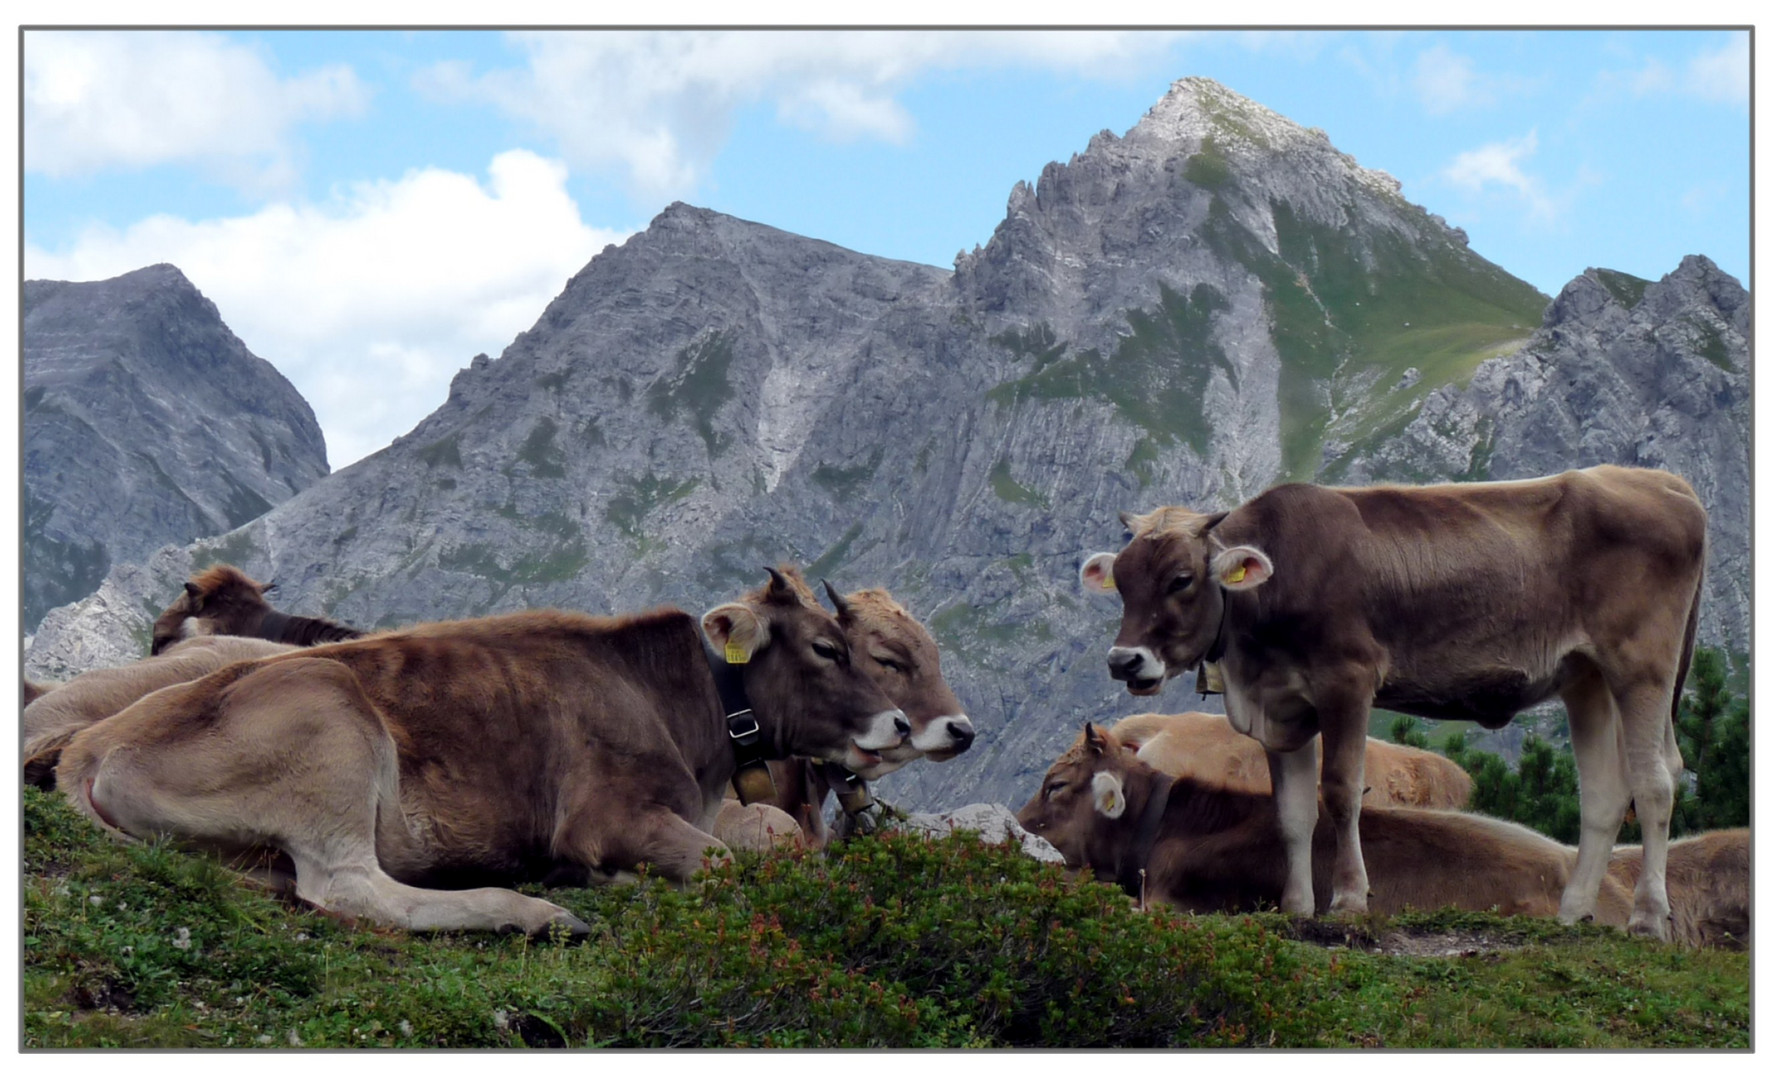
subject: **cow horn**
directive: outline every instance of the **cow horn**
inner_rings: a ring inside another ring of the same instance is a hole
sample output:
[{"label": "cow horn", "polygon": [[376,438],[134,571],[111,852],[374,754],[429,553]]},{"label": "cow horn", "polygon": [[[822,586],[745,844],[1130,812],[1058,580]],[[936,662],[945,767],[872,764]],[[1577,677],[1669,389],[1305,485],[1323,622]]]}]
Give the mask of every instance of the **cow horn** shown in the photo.
[{"label": "cow horn", "polygon": [[766,599],[783,601],[800,599],[787,577],[778,570],[770,566],[764,568],[770,576],[771,582]]},{"label": "cow horn", "polygon": [[1204,536],[1223,521],[1231,511],[1223,511],[1208,515],[1204,518],[1198,530],[1198,536]]},{"label": "cow horn", "polygon": [[836,613],[842,621],[849,619],[853,614],[850,606],[831,584],[828,580],[823,578],[822,583],[834,607]]},{"label": "cow horn", "polygon": [[278,588],[278,584],[274,581],[263,584],[260,590],[262,595],[274,593]]},{"label": "cow horn", "polygon": [[201,595],[201,589],[193,582],[188,580],[184,585],[184,589],[188,597],[196,598]]}]

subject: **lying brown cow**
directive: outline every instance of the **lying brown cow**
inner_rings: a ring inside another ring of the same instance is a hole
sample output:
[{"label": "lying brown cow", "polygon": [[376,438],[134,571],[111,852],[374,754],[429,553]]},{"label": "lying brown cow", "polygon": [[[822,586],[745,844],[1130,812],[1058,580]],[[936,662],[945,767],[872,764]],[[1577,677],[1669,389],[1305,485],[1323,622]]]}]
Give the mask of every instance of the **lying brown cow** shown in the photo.
[{"label": "lying brown cow", "polygon": [[[924,626],[894,600],[887,590],[872,587],[842,596],[831,585],[823,582],[856,661],[909,719],[913,734],[899,747],[883,752],[883,764],[868,775],[876,779],[921,757],[944,762],[968,749],[975,737],[972,724],[942,675],[937,646]],[[806,844],[816,849],[826,846],[831,834],[822,815],[828,793],[869,798],[861,783],[838,764],[798,757],[768,763],[776,794],[766,801],[792,815]],[[778,571],[798,589],[807,604],[819,604],[795,567],[780,566]]]},{"label": "lying brown cow", "polygon": [[[1668,851],[1667,882],[1672,908],[1674,940],[1687,945],[1744,949],[1750,947],[1750,833],[1744,828],[1709,832],[1673,841]],[[1632,889],[1641,872],[1642,852],[1638,846],[1626,846],[1615,850],[1606,876],[1625,889]]]},{"label": "lying brown cow", "polygon": [[53,789],[56,766],[63,748],[80,731],[131,705],[151,692],[195,679],[237,661],[261,658],[291,651],[293,646],[239,637],[204,637],[176,643],[162,654],[117,667],[87,671],[45,693],[25,707],[21,718],[24,780],[47,790]]},{"label": "lying brown cow", "polygon": [[273,608],[264,596],[273,586],[259,583],[229,564],[216,564],[205,569],[186,582],[182,594],[158,616],[152,628],[151,655],[158,655],[175,642],[201,636],[225,635],[258,638],[298,646],[357,639],[365,632],[324,618],[290,615]]},{"label": "lying brown cow", "polygon": [[[1194,712],[1170,715],[1147,713],[1122,718],[1110,728],[1111,737],[1136,752],[1139,760],[1172,776],[1182,776],[1235,791],[1270,796],[1271,782],[1264,749],[1258,742],[1233,730],[1224,716]],[[1365,806],[1413,806],[1436,809],[1459,809],[1467,805],[1474,781],[1458,764],[1436,753],[1368,737],[1365,746],[1365,774],[1368,784],[1361,799]]]},{"label": "lying brown cow", "polygon": [[672,608],[618,619],[544,610],[433,624],[237,664],[157,693],[77,734],[63,753],[57,785],[84,814],[131,837],[167,834],[220,850],[277,848],[292,860],[296,895],[328,911],[412,929],[586,928],[558,905],[495,886],[450,890],[440,886],[540,878],[563,864],[601,875],[650,863],[671,880],[685,880],[720,843],[709,833],[738,760],[752,753],[821,756],[863,772],[908,735],[908,721],[856,665],[836,620],[807,605],[776,572],[762,599],[719,605],[701,619],[707,652],[692,616]]},{"label": "lying brown cow", "polygon": [[1542,479],[1502,483],[1342,489],[1292,483],[1271,489],[1232,511],[1205,515],[1172,506],[1124,519],[1132,535],[1122,553],[1094,555],[1080,571],[1086,586],[1122,595],[1123,624],[1108,658],[1111,674],[1139,695],[1157,693],[1166,678],[1206,662],[1219,665],[1231,724],[1265,745],[1291,867],[1283,907],[1298,914],[1315,910],[1309,847],[1317,818],[1312,739],[1318,731],[1326,748],[1318,785],[1338,835],[1330,909],[1364,912],[1368,890],[1359,830],[1366,726],[1372,705],[1423,716],[1505,725],[1521,709],[1558,695],[1567,706],[1581,785],[1581,854],[1559,912],[1567,923],[1591,914],[1617,830],[1632,801],[1643,827],[1645,856],[1631,929],[1670,939],[1665,867],[1670,810],[1682,766],[1672,723],[1692,650],[1703,575],[1706,517],[1685,481],[1660,471],[1601,466]]},{"label": "lying brown cow", "polygon": [[[1277,903],[1283,894],[1288,871],[1276,805],[1270,797],[1231,791],[1187,777],[1173,778],[1145,764],[1107,732],[1091,724],[1047,772],[1037,793],[1018,814],[1020,825],[1052,842],[1071,866],[1090,868],[1099,879],[1116,882],[1148,901],[1197,912],[1247,910]],[[1393,914],[1410,907],[1425,910],[1449,906],[1507,914],[1556,916],[1574,857],[1573,850],[1520,825],[1456,811],[1375,806],[1363,811],[1361,828],[1373,910]],[[1633,899],[1627,887],[1607,878],[1598,896],[1597,919],[1618,927],[1627,924]],[[1333,873],[1335,830],[1324,814],[1313,834],[1313,875],[1317,886],[1324,886]]]}]

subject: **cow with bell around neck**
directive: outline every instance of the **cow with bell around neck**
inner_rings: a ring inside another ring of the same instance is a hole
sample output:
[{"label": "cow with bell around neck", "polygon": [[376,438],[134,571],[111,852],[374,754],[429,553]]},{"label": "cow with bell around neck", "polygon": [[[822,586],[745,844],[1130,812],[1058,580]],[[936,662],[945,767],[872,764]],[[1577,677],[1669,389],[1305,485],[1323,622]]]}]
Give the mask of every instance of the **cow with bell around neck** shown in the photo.
[{"label": "cow with bell around neck", "polygon": [[[882,762],[853,774],[839,764],[799,756],[768,763],[776,794],[767,801],[791,815],[809,847],[822,848],[831,837],[822,812],[828,794],[836,790],[854,805],[869,801],[869,794],[859,781],[877,779],[922,757],[944,762],[967,750],[975,738],[972,723],[942,674],[938,648],[928,631],[883,588],[867,588],[842,595],[826,580],[821,581],[857,663],[908,718],[912,733],[901,745],[882,752]],[[811,606],[820,603],[797,568],[781,564],[776,570]]]},{"label": "cow with bell around neck", "polygon": [[288,859],[297,896],[327,911],[409,929],[587,929],[561,907],[498,885],[547,877],[566,865],[597,881],[650,864],[664,877],[680,882],[726,849],[710,832],[740,757],[722,681],[738,683],[766,754],[823,756],[865,769],[909,734],[906,718],[856,666],[835,618],[807,605],[776,572],[762,596],[719,605],[699,619],[674,608],[618,617],[540,610],[418,626],[239,663],[150,695],[75,735],[61,756],[56,785],[84,815],[123,837],[168,836],[234,857],[272,849]]},{"label": "cow with bell around neck", "polygon": [[1122,597],[1123,623],[1107,658],[1111,674],[1139,696],[1157,693],[1166,679],[1204,663],[1218,668],[1231,724],[1265,745],[1290,869],[1283,907],[1299,914],[1316,909],[1309,845],[1317,817],[1313,739],[1323,744],[1319,787],[1337,835],[1330,909],[1351,914],[1366,911],[1368,887],[1359,831],[1364,742],[1371,707],[1500,727],[1523,709],[1558,695],[1567,707],[1580,779],[1582,828],[1579,863],[1563,897],[1560,918],[1570,923],[1591,914],[1609,862],[1611,843],[1632,802],[1643,829],[1645,855],[1630,929],[1668,941],[1672,931],[1665,879],[1667,832],[1682,765],[1672,724],[1695,638],[1706,550],[1706,512],[1685,480],[1663,471],[1602,465],[1533,480],[1360,488],[1280,484],[1228,512],[1204,514],[1176,506],[1122,518],[1130,531],[1122,552],[1094,555],[1080,569],[1085,587]]}]

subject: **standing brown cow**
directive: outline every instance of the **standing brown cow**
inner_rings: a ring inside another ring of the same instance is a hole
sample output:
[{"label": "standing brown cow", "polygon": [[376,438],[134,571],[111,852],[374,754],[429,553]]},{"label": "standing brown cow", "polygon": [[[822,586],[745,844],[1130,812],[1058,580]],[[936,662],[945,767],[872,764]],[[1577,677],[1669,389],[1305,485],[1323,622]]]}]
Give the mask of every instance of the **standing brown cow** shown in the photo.
[{"label": "standing brown cow", "polygon": [[603,875],[651,862],[670,879],[684,880],[719,843],[709,832],[748,739],[767,756],[801,754],[843,761],[855,771],[871,768],[910,732],[906,719],[854,663],[840,626],[774,574],[763,597],[715,607],[701,619],[706,651],[694,617],[672,608],[618,619],[547,610],[433,624],[242,663],[158,692],[77,734],[63,753],[57,783],[80,811],[127,836],[171,835],[221,850],[277,849],[292,860],[296,895],[329,911],[413,929],[586,928],[555,904],[496,887],[449,889],[440,886],[540,878],[564,865]]},{"label": "standing brown cow", "polygon": [[1348,489],[1289,483],[1269,490],[1228,513],[1201,514],[1173,506],[1123,519],[1132,535],[1122,552],[1095,555],[1081,567],[1086,587],[1122,595],[1122,626],[1107,659],[1113,676],[1137,694],[1156,694],[1166,678],[1205,662],[1219,665],[1230,721],[1265,745],[1290,865],[1283,907],[1298,914],[1315,909],[1309,842],[1316,822],[1313,736],[1325,743],[1319,784],[1338,836],[1330,909],[1336,912],[1364,912],[1368,887],[1358,831],[1365,735],[1371,706],[1499,728],[1523,708],[1559,695],[1568,709],[1581,785],[1582,832],[1578,865],[1563,896],[1560,917],[1570,923],[1591,914],[1617,830],[1632,801],[1643,827],[1646,853],[1630,929],[1670,940],[1665,877],[1667,829],[1682,762],[1671,725],[1693,646],[1705,557],[1705,513],[1689,485],[1660,470],[1600,467],[1518,482]]}]

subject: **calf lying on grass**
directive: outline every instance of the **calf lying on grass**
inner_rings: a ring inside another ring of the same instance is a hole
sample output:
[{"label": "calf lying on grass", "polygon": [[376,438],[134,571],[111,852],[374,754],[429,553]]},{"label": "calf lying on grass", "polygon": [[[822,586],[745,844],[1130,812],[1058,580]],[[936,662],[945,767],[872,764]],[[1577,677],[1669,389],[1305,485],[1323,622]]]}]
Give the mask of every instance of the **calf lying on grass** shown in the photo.
[{"label": "calf lying on grass", "polygon": [[[1091,724],[1048,771],[1038,792],[1018,814],[1020,825],[1053,843],[1069,862],[1150,901],[1190,911],[1230,911],[1278,905],[1287,872],[1273,800],[1159,772],[1103,730]],[[1427,910],[1450,906],[1509,914],[1555,917],[1578,852],[1521,825],[1454,811],[1379,806],[1366,809],[1360,822],[1373,911],[1390,914],[1409,908]],[[1729,830],[1673,843],[1674,907],[1673,941],[1693,946],[1744,943],[1749,929],[1747,830]],[[1618,848],[1601,889],[1596,919],[1609,926],[1628,927],[1640,857],[1640,847]],[[1317,878],[1331,873],[1333,840],[1330,822],[1323,816],[1314,835],[1313,866]]]},{"label": "calf lying on grass", "polygon": [[[1264,747],[1253,738],[1235,731],[1224,715],[1191,712],[1171,715],[1145,713],[1119,719],[1109,730],[1113,739],[1136,751],[1138,759],[1169,775],[1186,777],[1234,791],[1270,796],[1271,780]],[[1435,809],[1459,809],[1466,806],[1474,785],[1471,777],[1455,762],[1429,751],[1370,738],[1366,741],[1363,806],[1413,806]]]}]

